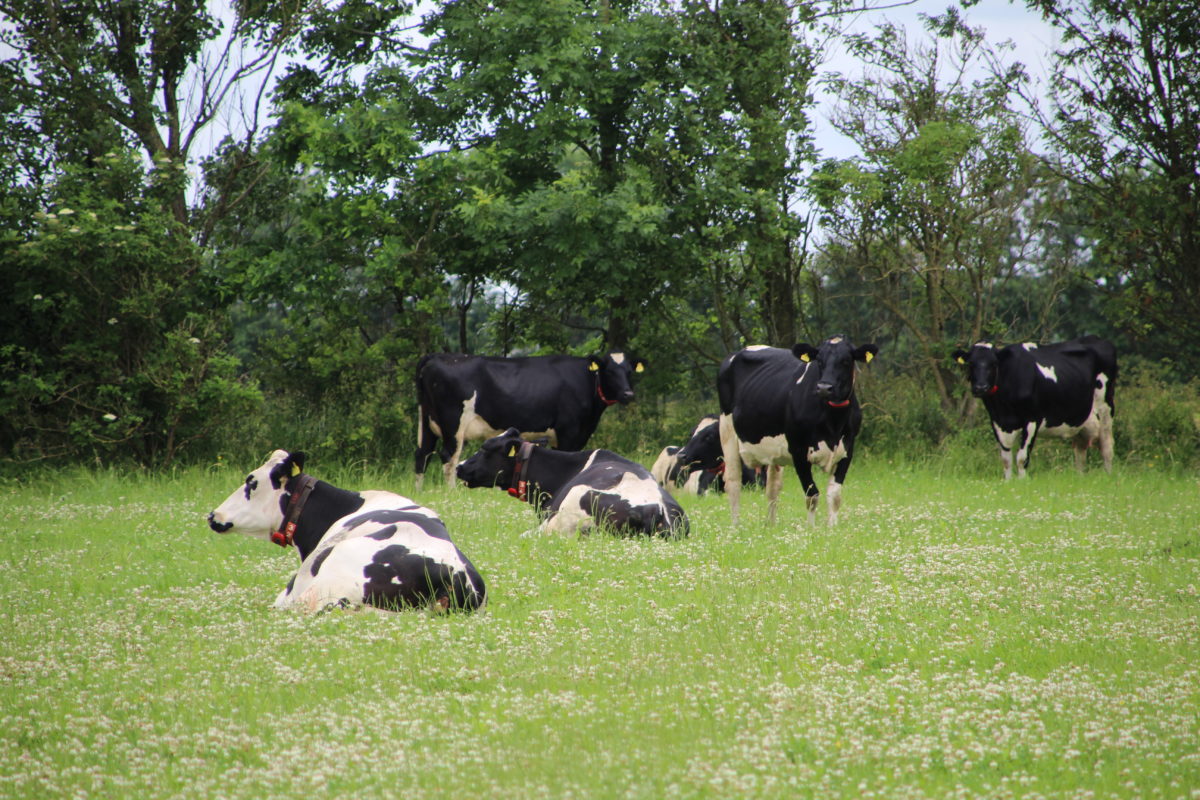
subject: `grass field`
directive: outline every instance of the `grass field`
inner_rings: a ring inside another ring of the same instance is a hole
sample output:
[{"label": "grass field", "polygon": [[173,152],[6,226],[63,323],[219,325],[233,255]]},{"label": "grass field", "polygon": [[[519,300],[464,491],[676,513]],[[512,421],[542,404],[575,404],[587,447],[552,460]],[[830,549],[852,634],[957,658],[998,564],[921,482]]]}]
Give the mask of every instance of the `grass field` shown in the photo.
[{"label": "grass field", "polygon": [[[1002,484],[996,467],[974,477],[862,459],[851,472],[840,526],[807,526],[794,473],[785,482],[780,525],[766,528],[762,495],[744,494],[742,528],[731,531],[724,497],[685,498],[693,535],[681,542],[534,535],[531,509],[498,491],[428,489],[417,498],[441,512],[457,542],[489,582],[489,606],[476,615],[331,613],[311,617],[267,608],[296,566],[295,555],[264,542],[212,534],[202,520],[257,464],[157,477],[78,471],[26,485],[0,484],[0,798],[544,797],[548,798],[917,797],[1200,797],[1200,491],[1195,477],[1121,467],[1112,475],[1041,466],[1029,480]],[[348,488],[412,489],[407,479],[349,469],[330,471],[311,460],[312,473]]]}]

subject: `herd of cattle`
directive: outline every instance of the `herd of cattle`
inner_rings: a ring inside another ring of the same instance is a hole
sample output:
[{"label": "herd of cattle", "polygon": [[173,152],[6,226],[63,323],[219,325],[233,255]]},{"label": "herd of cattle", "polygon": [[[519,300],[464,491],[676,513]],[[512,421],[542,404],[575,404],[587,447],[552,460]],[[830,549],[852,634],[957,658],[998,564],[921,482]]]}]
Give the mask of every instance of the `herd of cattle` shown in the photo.
[{"label": "herd of cattle", "polygon": [[[665,448],[651,470],[608,450],[583,450],[608,405],[633,401],[632,376],[644,370],[646,362],[618,353],[588,358],[562,356],[503,358],[440,354],[422,357],[416,375],[420,417],[415,467],[417,492],[431,456],[438,451],[449,486],[460,480],[471,488],[499,488],[534,506],[543,530],[571,533],[598,527],[623,535],[685,536],[688,518],[669,490],[726,492],[734,525],[738,522],[741,488],[748,484],[765,484],[769,520],[774,522],[784,467],[794,466],[805,494],[809,521],[815,521],[819,494],[812,468],[815,464],[830,476],[825,490],[828,522],[835,524],[863,415],[854,390],[858,370],[879,352],[875,343],[855,346],[844,336],[833,336],[817,346],[798,344],[791,349],[751,346],[726,357],[717,374],[720,414],[704,417],[683,446]],[[274,605],[317,610],[334,607],[477,609],[487,594],[480,573],[453,543],[438,514],[408,498],[386,491],[351,492],[314,478],[303,471],[304,455],[277,450],[207,518],[216,533],[235,531],[297,548],[302,564]],[[1106,469],[1111,469],[1113,397],[1118,368],[1112,343],[1091,336],[1053,345],[1020,344],[999,348],[985,341],[953,354],[989,415],[1007,478],[1024,475],[1038,434],[1073,439],[1079,469],[1091,445],[1099,446]],[[459,462],[467,440],[485,440],[474,455]]]}]

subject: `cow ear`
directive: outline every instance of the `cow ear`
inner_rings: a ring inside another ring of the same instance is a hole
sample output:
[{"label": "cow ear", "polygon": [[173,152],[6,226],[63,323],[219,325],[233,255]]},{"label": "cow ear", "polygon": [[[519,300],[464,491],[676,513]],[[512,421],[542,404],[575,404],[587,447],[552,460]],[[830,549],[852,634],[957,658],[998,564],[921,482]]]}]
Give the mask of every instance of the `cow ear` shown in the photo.
[{"label": "cow ear", "polygon": [[817,349],[806,343],[798,343],[792,346],[792,352],[796,358],[806,363],[810,362],[817,353]]},{"label": "cow ear", "polygon": [[878,346],[872,343],[860,346],[854,351],[854,359],[869,364],[878,352]]},{"label": "cow ear", "polygon": [[291,470],[290,474],[293,476],[298,475],[303,471],[306,458],[306,454],[302,452],[295,452],[290,454]]},{"label": "cow ear", "polygon": [[600,370],[602,365],[599,359],[594,356],[590,356],[588,369],[592,372],[596,372]]}]

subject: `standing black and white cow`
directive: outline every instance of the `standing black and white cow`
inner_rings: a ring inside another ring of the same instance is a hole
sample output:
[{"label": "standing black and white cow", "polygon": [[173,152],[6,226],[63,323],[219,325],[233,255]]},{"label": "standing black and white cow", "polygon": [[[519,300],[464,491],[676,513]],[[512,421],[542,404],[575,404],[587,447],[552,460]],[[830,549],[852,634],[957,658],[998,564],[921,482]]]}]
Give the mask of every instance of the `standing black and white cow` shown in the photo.
[{"label": "standing black and white cow", "polygon": [[458,466],[457,475],[470,488],[495,487],[505,489],[513,496],[532,504],[542,520],[541,530],[560,533],[582,532],[599,525],[618,533],[637,535],[682,536],[688,534],[688,521],[682,508],[653,478],[645,467],[607,450],[568,452],[538,446],[522,439],[516,427],[484,442],[478,451]]},{"label": "standing black and white cow", "polygon": [[277,450],[208,517],[209,526],[218,533],[237,532],[284,546],[296,546],[302,565],[273,604],[278,608],[300,607],[314,612],[332,606],[370,606],[390,610],[417,607],[471,611],[483,605],[487,594],[483,580],[469,560],[457,549],[436,513],[403,496],[384,491],[350,492],[303,473],[304,454]]},{"label": "standing black and white cow", "polygon": [[965,366],[972,393],[984,402],[998,443],[1006,481],[1012,477],[1014,459],[1018,478],[1025,475],[1034,441],[1039,433],[1074,440],[1076,468],[1084,470],[1087,448],[1098,443],[1105,469],[1112,471],[1114,393],[1117,376],[1116,350],[1110,342],[1091,335],[1074,340],[1040,346],[1028,343],[998,348],[986,341],[952,354],[956,362]]},{"label": "standing black and white cow", "polygon": [[799,342],[791,350],[755,345],[728,356],[720,368],[717,381],[721,413],[719,430],[725,464],[725,484],[735,526],[739,518],[742,463],[767,469],[768,519],[774,523],[784,465],[793,464],[805,493],[809,519],[813,523],[819,494],[811,471],[814,463],[831,475],[827,488],[828,521],[836,524],[842,501],[842,488],[853,456],[855,439],[862,425],[862,411],[854,391],[858,362],[868,363],[879,351],[875,343],[856,347],[844,336],[833,336],[816,347]]},{"label": "standing black and white cow", "polygon": [[457,354],[434,354],[421,357],[415,374],[420,418],[415,464],[416,483],[419,490],[428,461],[442,439],[440,454],[447,483],[454,487],[455,469],[466,441],[490,438],[513,426],[527,439],[545,439],[551,446],[564,450],[581,450],[594,432],[605,409],[617,403],[627,404],[633,400],[632,375],[644,371],[645,362],[616,351],[601,357],[546,356],[514,358],[472,356]]}]

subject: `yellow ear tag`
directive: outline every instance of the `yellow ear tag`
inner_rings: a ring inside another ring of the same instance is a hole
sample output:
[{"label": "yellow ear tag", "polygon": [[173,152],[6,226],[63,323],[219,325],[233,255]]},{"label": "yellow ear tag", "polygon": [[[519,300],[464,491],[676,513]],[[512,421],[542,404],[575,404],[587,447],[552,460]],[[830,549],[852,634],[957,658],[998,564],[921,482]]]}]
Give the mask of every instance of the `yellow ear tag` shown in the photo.
[{"label": "yellow ear tag", "polygon": [[956,362],[961,365],[965,365],[966,364],[966,360],[962,357],[961,356],[956,358]]},{"label": "yellow ear tag", "polygon": [[635,372],[640,373],[644,371],[644,364],[640,362],[638,362],[635,368]]},{"label": "yellow ear tag", "polygon": [[291,475],[294,476],[299,475],[301,471],[298,465],[293,462],[292,467]]},{"label": "yellow ear tag", "polygon": [[589,370],[594,372],[599,370],[599,366],[595,361],[589,363]]},{"label": "yellow ear tag", "polygon": [[865,363],[870,363],[874,356],[873,352],[867,351],[865,355]]},{"label": "yellow ear tag", "polygon": [[810,362],[810,356],[807,354],[803,354],[800,356],[800,360],[806,363]]},{"label": "yellow ear tag", "polygon": [[508,453],[508,457],[516,457],[518,449],[516,445],[513,445]]}]

